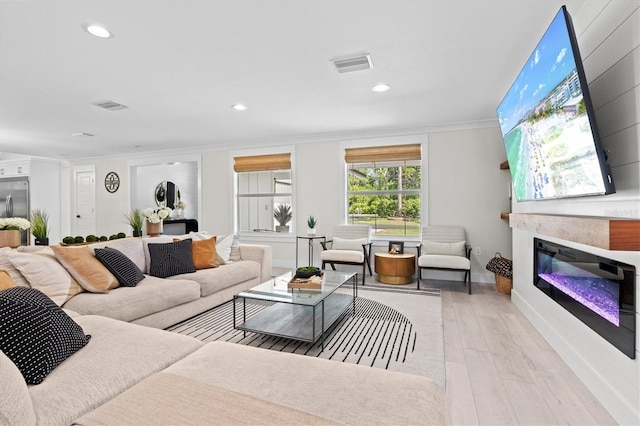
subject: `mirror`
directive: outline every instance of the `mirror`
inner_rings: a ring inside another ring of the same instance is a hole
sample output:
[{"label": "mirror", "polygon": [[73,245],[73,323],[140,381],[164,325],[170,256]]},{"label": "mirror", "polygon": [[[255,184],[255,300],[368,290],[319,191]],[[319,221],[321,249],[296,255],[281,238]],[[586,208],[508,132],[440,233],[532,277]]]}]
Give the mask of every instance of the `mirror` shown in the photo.
[{"label": "mirror", "polygon": [[172,182],[168,181],[164,181],[156,186],[155,191],[155,198],[156,204],[160,207],[169,207],[170,209],[174,209],[178,208],[178,204],[180,201],[180,191],[178,187]]}]

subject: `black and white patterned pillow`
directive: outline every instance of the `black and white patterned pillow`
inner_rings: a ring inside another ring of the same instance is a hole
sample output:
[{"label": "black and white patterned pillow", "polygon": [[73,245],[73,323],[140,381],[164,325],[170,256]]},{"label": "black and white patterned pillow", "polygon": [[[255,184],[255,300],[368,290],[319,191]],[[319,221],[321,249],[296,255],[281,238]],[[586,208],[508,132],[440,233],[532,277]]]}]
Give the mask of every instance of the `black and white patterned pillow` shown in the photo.
[{"label": "black and white patterned pillow", "polygon": [[130,287],[135,287],[141,280],[145,278],[143,273],[131,259],[118,250],[110,247],[103,248],[96,248],[94,251],[97,258],[117,279],[121,286]]},{"label": "black and white patterned pillow", "polygon": [[149,271],[150,275],[162,278],[179,274],[195,272],[196,270],[192,258],[192,239],[186,239],[177,242],[165,243],[152,243],[148,244],[150,256],[150,266]]},{"label": "black and white patterned pillow", "polygon": [[49,373],[70,356],[83,347],[89,342],[91,335],[85,335],[81,327],[48,297],[38,290],[32,288],[14,287],[0,292],[0,349],[18,368],[28,384],[40,384]]}]

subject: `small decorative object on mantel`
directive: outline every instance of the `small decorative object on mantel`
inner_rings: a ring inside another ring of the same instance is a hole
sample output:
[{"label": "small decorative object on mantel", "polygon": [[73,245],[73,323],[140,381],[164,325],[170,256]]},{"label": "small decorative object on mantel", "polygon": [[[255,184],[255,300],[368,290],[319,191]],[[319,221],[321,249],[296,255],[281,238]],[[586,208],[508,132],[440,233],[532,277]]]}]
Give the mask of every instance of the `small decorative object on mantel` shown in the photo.
[{"label": "small decorative object on mantel", "polygon": [[404,250],[404,242],[392,241],[390,241],[388,250],[389,254],[403,254]]},{"label": "small decorative object on mantel", "polygon": [[307,223],[308,227],[308,228],[307,232],[308,236],[315,236],[316,234],[316,230],[317,220],[312,214],[308,219]]},{"label": "small decorative object on mantel", "polygon": [[49,240],[48,236],[49,232],[48,224],[49,216],[45,210],[41,209],[33,209],[31,216],[31,232],[34,237],[35,241],[35,245],[45,246],[49,246]]},{"label": "small decorative object on mantel", "polygon": [[31,228],[31,224],[27,219],[11,217],[12,218],[0,218],[0,247],[8,247],[15,248],[21,245],[21,231]]},{"label": "small decorative object on mantel", "polygon": [[146,231],[147,235],[152,237],[159,236],[163,231],[163,220],[169,218],[171,215],[172,210],[167,207],[161,207],[157,209],[147,208],[141,212],[146,219],[145,223],[146,227]]}]

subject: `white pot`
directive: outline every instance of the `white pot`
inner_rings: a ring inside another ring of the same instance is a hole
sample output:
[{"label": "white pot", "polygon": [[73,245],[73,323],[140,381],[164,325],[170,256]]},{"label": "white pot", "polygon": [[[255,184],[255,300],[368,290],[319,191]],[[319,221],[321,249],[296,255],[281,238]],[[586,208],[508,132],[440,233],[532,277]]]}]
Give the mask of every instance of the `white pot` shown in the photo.
[{"label": "white pot", "polygon": [[308,236],[315,236],[316,234],[316,229],[314,228],[308,228],[307,233]]}]

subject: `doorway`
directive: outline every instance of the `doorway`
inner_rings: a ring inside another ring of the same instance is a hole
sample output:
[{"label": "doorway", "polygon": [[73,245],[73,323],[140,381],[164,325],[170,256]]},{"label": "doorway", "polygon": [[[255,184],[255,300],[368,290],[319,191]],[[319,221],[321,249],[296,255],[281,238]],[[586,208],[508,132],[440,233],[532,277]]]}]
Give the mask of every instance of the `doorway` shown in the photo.
[{"label": "doorway", "polygon": [[74,235],[80,235],[84,236],[95,233],[96,228],[95,209],[95,200],[96,196],[95,183],[95,171],[81,170],[75,171],[75,208],[73,224]]}]

